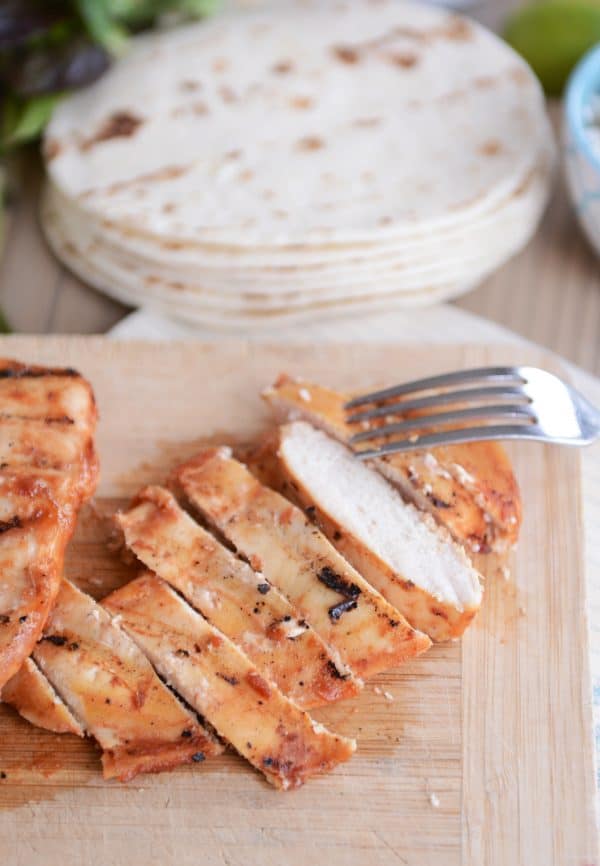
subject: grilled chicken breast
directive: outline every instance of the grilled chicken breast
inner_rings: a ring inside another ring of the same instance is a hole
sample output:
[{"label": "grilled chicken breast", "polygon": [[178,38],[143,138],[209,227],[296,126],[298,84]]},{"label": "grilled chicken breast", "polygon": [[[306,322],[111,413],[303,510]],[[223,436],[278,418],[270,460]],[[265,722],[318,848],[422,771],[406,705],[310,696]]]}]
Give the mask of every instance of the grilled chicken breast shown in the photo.
[{"label": "grilled chicken breast", "polygon": [[53,609],[34,654],[35,661],[86,733],[94,737],[103,749],[102,761],[105,778],[117,778],[125,782],[141,772],[156,772],[194,761],[199,761],[222,750],[221,745],[198,722],[195,716],[185,708],[161,681],[144,655],[102,607],[67,581],[63,580]]},{"label": "grilled chicken breast", "polygon": [[453,542],[448,534],[402,499],[398,493],[383,477],[360,461],[342,444],[304,422],[296,422],[281,428],[279,454],[283,475],[289,485],[285,490],[311,512],[327,536],[352,565],[395,607],[401,612],[412,626],[438,641],[460,636],[480,607],[482,592],[479,577],[462,548]]},{"label": "grilled chicken breast", "polygon": [[[450,531],[454,538],[475,553],[502,552],[514,545],[518,537],[521,520],[521,502],[519,490],[508,456],[499,443],[481,442],[439,447],[428,452],[420,451],[391,455],[369,462],[420,509],[430,512],[436,521]],[[282,376],[262,394],[281,420],[305,419],[346,444],[357,428],[346,424],[343,406],[350,396],[316,385]]]},{"label": "grilled chicken breast", "polygon": [[270,583],[278,587],[327,644],[333,648],[353,672],[364,678],[394,666],[430,647],[429,638],[411,628],[402,615],[394,608],[354,570],[301,511],[278,493],[259,483],[244,465],[233,458],[229,448],[213,448],[205,451],[175,471],[174,481],[195,508],[227,538],[241,554],[259,568]]},{"label": "grilled chicken breast", "polygon": [[58,733],[72,733],[82,737],[86,734],[84,729],[55,691],[48,680],[32,659],[28,658],[14,677],[7,682],[1,692],[2,701],[13,706],[23,717],[36,726]]},{"label": "grilled chicken breast", "polygon": [[309,777],[329,770],[352,755],[355,748],[354,741],[334,735],[322,726],[314,723],[309,716],[283,695],[273,683],[269,683],[241,650],[184,602],[165,582],[150,574],[137,579],[111,594],[104,602],[108,610],[122,618],[123,627],[148,657],[163,678],[237,750],[275,786],[284,789],[299,786]]},{"label": "grilled chicken breast", "polygon": [[354,695],[361,686],[335,652],[331,651],[290,603],[263,575],[235,556],[180,508],[172,494],[164,488],[150,487],[142,491],[128,512],[117,515],[116,520],[124,534],[126,544],[145,565],[183,594],[204,617],[241,647],[263,675],[274,683],[300,706],[307,708]]},{"label": "grilled chicken breast", "polygon": [[60,585],[65,547],[74,529],[77,512],[83,500],[94,492],[98,468],[93,439],[97,415],[93,393],[88,383],[75,371],[26,366],[17,362],[0,360],[0,567],[3,571],[0,586],[0,689],[18,670],[38,640]]}]

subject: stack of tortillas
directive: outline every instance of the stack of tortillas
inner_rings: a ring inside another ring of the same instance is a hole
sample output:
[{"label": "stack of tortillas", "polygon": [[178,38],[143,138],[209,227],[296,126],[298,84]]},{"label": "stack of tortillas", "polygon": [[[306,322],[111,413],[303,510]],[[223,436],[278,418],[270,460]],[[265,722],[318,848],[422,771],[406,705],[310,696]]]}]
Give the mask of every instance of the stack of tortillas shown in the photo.
[{"label": "stack of tortillas", "polygon": [[554,151],[540,86],[527,66],[505,44],[479,26],[442,10],[396,0],[295,0],[256,10],[223,14],[207,22],[136,38],[129,53],[98,84],[63,101],[53,116],[44,142],[49,178],[42,209],[44,230],[57,255],[88,283],[130,304],[151,306],[170,315],[220,327],[244,328],[445,300],[469,289],[523,246],[534,231],[547,198]]}]

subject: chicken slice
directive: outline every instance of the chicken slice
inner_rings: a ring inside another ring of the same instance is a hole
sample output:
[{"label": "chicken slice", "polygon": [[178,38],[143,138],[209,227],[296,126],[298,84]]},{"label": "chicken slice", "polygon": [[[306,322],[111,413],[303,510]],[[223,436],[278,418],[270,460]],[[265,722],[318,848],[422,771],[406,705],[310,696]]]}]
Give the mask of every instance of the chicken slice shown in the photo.
[{"label": "chicken slice", "polygon": [[357,573],[300,510],[278,493],[259,483],[243,464],[233,459],[229,448],[213,448],[205,451],[175,471],[174,479],[192,505],[232,543],[240,553],[261,570],[269,582],[279,588],[328,645],[334,648],[354,673],[365,678],[396,665],[429,648],[429,637],[412,629],[401,614],[394,608]]},{"label": "chicken slice", "polygon": [[313,515],[327,536],[356,569],[393,605],[403,614],[411,625],[438,641],[460,636],[481,605],[482,591],[479,577],[462,548],[453,542],[448,534],[402,499],[398,493],[383,477],[360,461],[342,444],[304,422],[295,422],[280,429],[279,456],[283,473],[289,484],[287,492],[298,500]]},{"label": "chicken slice", "polygon": [[221,746],[160,680],[144,655],[101,606],[64,579],[40,642],[35,647],[34,660],[86,733],[94,737],[103,749],[102,761],[105,778],[117,778],[125,782],[141,772],[157,772],[219,753]]},{"label": "chicken slice", "polygon": [[280,689],[300,706],[307,708],[355,695],[361,684],[335,653],[331,651],[284,596],[260,574],[239,559],[192,519],[178,504],[169,491],[159,487],[149,487],[142,491],[130,511],[117,515],[116,519],[124,534],[126,544],[145,565],[183,594],[204,617],[241,647],[265,677],[277,684]]},{"label": "chicken slice", "polygon": [[339,763],[349,759],[356,748],[354,741],[331,733],[324,727],[313,722],[310,717],[282,694],[274,684],[268,682],[244,653],[179,597],[167,583],[152,575],[144,575],[111,594],[103,603],[114,614],[122,617],[123,627],[148,657],[161,676],[239,752],[275,786],[284,789],[297,787],[313,775],[326,772]]},{"label": "chicken slice", "polygon": [[[514,545],[518,537],[521,520],[521,500],[517,482],[506,452],[497,442],[480,442],[439,447],[427,452],[415,451],[390,455],[369,462],[420,509],[430,512],[437,522],[448,529],[455,539],[474,552],[502,552]],[[262,394],[281,420],[305,419],[346,444],[357,428],[347,425],[343,406],[350,396],[320,386],[282,376]]]},{"label": "chicken slice", "polygon": [[0,565],[3,577],[0,586],[0,689],[18,671],[38,640],[60,584],[65,549],[74,529],[77,512],[83,500],[92,494],[95,487],[98,469],[93,437],[97,413],[92,391],[88,383],[74,371],[31,367],[12,361],[0,360]]},{"label": "chicken slice", "polygon": [[71,733],[83,737],[85,733],[84,729],[55,691],[50,683],[32,659],[28,658],[15,676],[6,683],[1,692],[2,701],[14,707],[22,717],[35,725],[56,733]]}]

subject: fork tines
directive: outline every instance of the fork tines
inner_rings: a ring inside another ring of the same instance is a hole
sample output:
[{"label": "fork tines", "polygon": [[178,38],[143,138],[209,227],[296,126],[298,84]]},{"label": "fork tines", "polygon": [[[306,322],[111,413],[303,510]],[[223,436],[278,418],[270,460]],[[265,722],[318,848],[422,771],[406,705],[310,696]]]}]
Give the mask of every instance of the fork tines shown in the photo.
[{"label": "fork tines", "polygon": [[[350,438],[351,446],[372,440],[383,440],[393,435],[407,435],[406,439],[378,442],[378,448],[368,451],[356,451],[363,458],[382,455],[393,452],[480,439],[510,438],[523,433],[523,426],[535,424],[537,418],[531,407],[531,398],[521,389],[526,382],[520,367],[494,367],[472,369],[427,378],[366,394],[350,400],[345,406],[346,410],[367,407],[346,417],[349,424],[375,422]],[[468,427],[467,422],[479,420],[478,426]],[[456,407],[436,412],[437,407]],[[440,427],[444,430],[429,433],[425,432]],[[407,418],[406,413],[419,413]],[[423,431],[423,435],[417,435],[415,431]]]}]

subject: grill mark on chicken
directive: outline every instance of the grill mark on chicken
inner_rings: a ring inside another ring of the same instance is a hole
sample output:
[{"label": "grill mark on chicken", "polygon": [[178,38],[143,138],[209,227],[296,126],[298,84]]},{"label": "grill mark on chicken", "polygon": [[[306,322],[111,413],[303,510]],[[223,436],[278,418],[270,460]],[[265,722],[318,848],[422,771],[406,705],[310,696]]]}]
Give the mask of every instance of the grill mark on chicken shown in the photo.
[{"label": "grill mark on chicken", "polygon": [[17,514],[8,521],[0,521],[0,534],[1,534],[15,528],[21,528],[22,526],[21,518]]},{"label": "grill mark on chicken", "polygon": [[331,567],[325,566],[317,573],[317,579],[331,589],[348,599],[355,599],[361,594],[361,590],[357,585],[346,580],[340,575],[335,572]]},{"label": "grill mark on chicken", "polygon": [[336,622],[340,619],[343,613],[353,610],[357,608],[357,601],[354,599],[347,599],[331,607],[328,610],[329,617]]},{"label": "grill mark on chicken", "polygon": [[9,366],[0,367],[0,379],[13,379],[30,378],[34,379],[56,377],[62,377],[79,378],[80,374],[74,368],[46,368],[22,365],[15,362],[9,362]]}]

